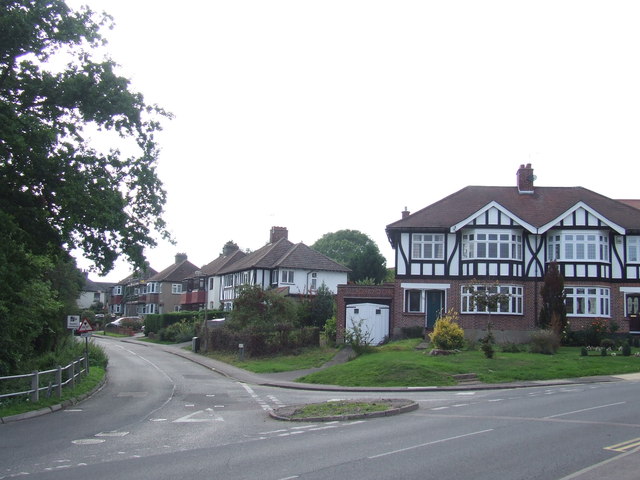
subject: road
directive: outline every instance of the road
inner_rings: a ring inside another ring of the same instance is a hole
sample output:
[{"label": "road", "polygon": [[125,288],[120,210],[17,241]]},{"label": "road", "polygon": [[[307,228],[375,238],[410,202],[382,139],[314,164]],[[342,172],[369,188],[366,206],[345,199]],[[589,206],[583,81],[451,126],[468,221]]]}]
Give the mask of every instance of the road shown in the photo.
[{"label": "road", "polygon": [[99,340],[110,356],[109,380],[103,389],[76,407],[31,419],[0,425],[0,479],[22,476],[38,479],[162,479],[185,478],[244,479],[464,479],[624,479],[638,478],[637,470],[625,471],[640,466],[635,450],[640,442],[640,414],[637,403],[640,383],[631,381],[501,390],[403,392],[394,396],[413,399],[421,405],[416,411],[388,418],[320,423],[281,422],[268,417],[268,410],[284,405],[368,396],[361,393],[292,390],[241,383],[154,347],[103,339]]}]

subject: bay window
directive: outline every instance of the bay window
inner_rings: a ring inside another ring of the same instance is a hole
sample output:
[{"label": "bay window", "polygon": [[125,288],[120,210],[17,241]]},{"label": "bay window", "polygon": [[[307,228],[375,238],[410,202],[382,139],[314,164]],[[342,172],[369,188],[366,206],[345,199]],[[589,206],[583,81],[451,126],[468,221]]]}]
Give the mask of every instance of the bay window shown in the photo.
[{"label": "bay window", "polygon": [[514,285],[468,285],[462,286],[461,299],[461,313],[477,313],[518,314],[523,314],[523,287]]},{"label": "bay window", "polygon": [[553,232],[548,236],[547,243],[547,253],[550,261],[595,261],[609,262],[609,236],[604,232],[573,232]]},{"label": "bay window", "polygon": [[631,262],[636,263],[640,262],[640,236],[627,236],[627,262]]},{"label": "bay window", "polygon": [[564,291],[566,300],[565,300],[567,316],[610,316],[610,289],[599,287],[565,287]]}]

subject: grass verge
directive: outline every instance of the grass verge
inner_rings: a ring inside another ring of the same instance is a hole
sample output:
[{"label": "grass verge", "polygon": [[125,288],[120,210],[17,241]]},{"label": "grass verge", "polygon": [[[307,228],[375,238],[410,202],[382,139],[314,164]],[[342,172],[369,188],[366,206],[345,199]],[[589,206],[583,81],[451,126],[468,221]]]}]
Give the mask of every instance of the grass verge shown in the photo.
[{"label": "grass verge", "polygon": [[63,388],[61,398],[53,396],[48,398],[41,398],[39,402],[33,403],[25,397],[4,399],[0,404],[0,418],[3,418],[56,405],[73,399],[92,392],[96,388],[97,388],[104,379],[106,372],[104,368],[97,366],[91,366],[89,374],[76,384],[75,388]]},{"label": "grass verge", "polygon": [[238,355],[229,353],[219,352],[207,353],[206,355],[217,360],[236,366],[255,373],[275,373],[287,371],[301,370],[320,367],[335,356],[339,349],[328,347],[319,347],[317,348],[307,348],[301,349],[295,354],[254,358],[239,359]]}]

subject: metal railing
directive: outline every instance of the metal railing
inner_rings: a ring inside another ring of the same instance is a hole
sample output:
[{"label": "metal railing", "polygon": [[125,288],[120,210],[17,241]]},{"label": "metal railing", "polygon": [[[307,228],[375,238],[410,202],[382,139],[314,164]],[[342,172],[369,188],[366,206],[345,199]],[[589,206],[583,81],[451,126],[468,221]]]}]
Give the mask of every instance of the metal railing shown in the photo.
[{"label": "metal railing", "polygon": [[[46,399],[54,395],[59,398],[62,396],[62,389],[66,387],[74,388],[77,379],[82,375],[87,375],[89,371],[88,356],[85,355],[73,361],[65,367],[58,366],[57,368],[43,371],[35,371],[29,374],[0,377],[0,399],[4,398],[28,395],[31,402],[38,402],[43,391]],[[5,389],[1,386],[11,382],[17,386],[8,386],[6,390],[28,388],[26,390],[3,393]],[[20,387],[21,383],[25,387]],[[65,381],[62,377],[66,377]]]}]

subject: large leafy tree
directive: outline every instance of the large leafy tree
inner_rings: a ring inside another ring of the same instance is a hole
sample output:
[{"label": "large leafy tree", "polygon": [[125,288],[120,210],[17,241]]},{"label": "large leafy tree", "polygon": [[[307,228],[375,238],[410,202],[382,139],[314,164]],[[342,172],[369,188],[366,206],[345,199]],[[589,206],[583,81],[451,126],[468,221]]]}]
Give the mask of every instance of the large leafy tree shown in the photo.
[{"label": "large leafy tree", "polygon": [[[49,325],[60,325],[64,307],[77,285],[60,280],[73,263],[69,253],[79,248],[103,274],[110,270],[119,256],[124,256],[136,266],[144,268],[144,249],[155,245],[154,233],[168,237],[162,217],[166,196],[156,172],[158,149],[154,136],[160,127],[159,120],[169,115],[158,107],[147,104],[141,94],[130,90],[128,80],[116,73],[117,66],[111,59],[101,56],[105,42],[99,30],[110,25],[111,19],[106,14],[96,15],[87,8],[74,12],[61,0],[2,0],[0,4],[0,179],[0,282],[3,286],[0,311],[0,371],[17,368],[21,360],[39,348],[54,344],[56,329]],[[102,145],[122,144],[123,151]]]},{"label": "large leafy tree", "polygon": [[361,231],[345,229],[325,234],[312,245],[313,249],[346,266],[351,269],[350,280],[356,282],[371,280],[375,283],[381,283],[387,277],[386,260],[373,240]]},{"label": "large leafy tree", "polygon": [[[152,229],[166,234],[162,217],[165,193],[156,174],[157,146],[153,135],[160,127],[159,120],[165,113],[158,107],[146,104],[141,94],[130,91],[128,80],[117,74],[115,62],[107,58],[94,58],[104,43],[99,27],[110,22],[108,15],[98,17],[91,10],[71,11],[62,0],[4,0],[0,15],[0,176],[3,180],[0,192],[0,207],[24,233],[28,249],[39,253],[80,248],[102,273],[110,270],[118,256],[125,255],[137,266],[143,266],[144,247],[155,245]],[[96,138],[111,142],[119,138],[128,149],[126,154],[116,149],[99,148]]]}]

